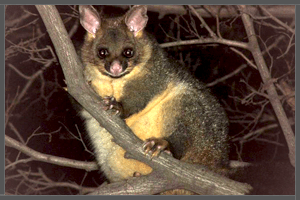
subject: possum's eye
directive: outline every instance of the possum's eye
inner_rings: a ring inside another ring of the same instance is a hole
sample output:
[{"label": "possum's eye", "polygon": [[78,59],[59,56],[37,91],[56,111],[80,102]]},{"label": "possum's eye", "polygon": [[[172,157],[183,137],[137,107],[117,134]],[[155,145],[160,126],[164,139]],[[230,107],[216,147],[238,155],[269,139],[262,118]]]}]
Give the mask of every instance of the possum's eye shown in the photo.
[{"label": "possum's eye", "polygon": [[126,48],[125,50],[124,48],[123,55],[124,57],[129,58],[133,57],[134,53],[133,49],[131,48]]},{"label": "possum's eye", "polygon": [[108,49],[104,48],[100,48],[98,51],[98,57],[102,59],[103,59],[109,55],[109,53]]}]

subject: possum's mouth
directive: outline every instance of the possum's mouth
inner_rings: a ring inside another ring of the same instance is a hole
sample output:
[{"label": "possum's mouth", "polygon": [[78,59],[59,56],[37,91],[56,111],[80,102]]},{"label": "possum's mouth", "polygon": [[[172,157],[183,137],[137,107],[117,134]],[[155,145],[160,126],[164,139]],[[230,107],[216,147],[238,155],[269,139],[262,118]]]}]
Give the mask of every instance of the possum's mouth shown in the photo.
[{"label": "possum's mouth", "polygon": [[120,78],[128,74],[130,72],[128,71],[124,71],[123,73],[116,75],[112,74],[108,72],[104,72],[105,75],[110,77],[113,78]]}]

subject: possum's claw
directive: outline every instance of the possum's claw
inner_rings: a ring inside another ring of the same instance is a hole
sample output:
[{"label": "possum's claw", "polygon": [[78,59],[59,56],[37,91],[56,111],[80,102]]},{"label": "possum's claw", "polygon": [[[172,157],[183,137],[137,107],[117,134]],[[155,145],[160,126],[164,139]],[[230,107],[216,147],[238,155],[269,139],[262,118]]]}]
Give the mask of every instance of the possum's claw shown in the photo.
[{"label": "possum's claw", "polygon": [[103,109],[107,111],[109,111],[113,114],[118,116],[122,116],[123,112],[123,108],[121,104],[122,103],[117,102],[115,98],[110,96],[107,96],[103,98],[103,102],[104,104]]},{"label": "possum's claw", "polygon": [[172,155],[169,149],[169,145],[168,141],[165,140],[160,138],[150,138],[144,141],[143,148],[145,155],[148,154],[150,155],[150,159],[152,159],[154,157],[158,157],[158,156],[162,150],[163,151],[171,155]]}]

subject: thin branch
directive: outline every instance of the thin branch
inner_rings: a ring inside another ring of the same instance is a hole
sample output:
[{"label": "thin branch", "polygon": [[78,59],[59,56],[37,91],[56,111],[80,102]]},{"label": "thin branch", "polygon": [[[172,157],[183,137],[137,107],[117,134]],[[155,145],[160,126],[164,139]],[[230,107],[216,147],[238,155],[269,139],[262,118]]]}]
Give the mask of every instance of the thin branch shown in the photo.
[{"label": "thin branch", "polygon": [[[32,183],[37,185],[37,187],[31,188],[32,190],[37,191],[45,190],[50,188],[57,187],[66,187],[75,189],[81,191],[82,193],[86,193],[91,192],[95,190],[95,188],[85,187],[83,187],[75,183],[63,182],[55,182],[48,178],[41,168],[39,168],[37,173],[28,172],[20,170],[17,170],[18,172],[27,182]],[[28,176],[33,176],[36,178],[31,178]],[[28,185],[29,187],[31,186],[29,185]]]},{"label": "thin branch", "polygon": [[5,165],[5,170],[7,170],[7,169],[16,165],[20,163],[27,163],[35,160],[32,158],[28,158],[26,159],[21,159],[17,161],[13,162],[10,164],[6,166]]},{"label": "thin branch", "polygon": [[[43,73],[45,68],[42,68],[32,75],[31,75],[29,80],[23,88],[19,95],[18,94],[18,99],[17,97],[16,101],[12,102],[16,105],[17,105],[25,95],[27,91],[30,87],[36,78],[40,76],[39,75]],[[46,66],[47,67],[50,65]],[[13,67],[12,69],[14,69]]]},{"label": "thin branch", "polygon": [[217,13],[216,17],[216,21],[217,33],[218,37],[222,39],[223,38],[220,31],[220,24],[219,20],[219,16]]},{"label": "thin branch", "polygon": [[197,12],[193,7],[194,6],[188,5],[189,7],[192,11],[198,18],[201,22],[203,24],[200,26],[204,26],[205,28],[209,33],[212,38],[216,39],[217,37],[216,35],[210,28],[206,23],[205,21]]},{"label": "thin branch", "polygon": [[246,64],[242,64],[241,66],[229,74],[226,75],[221,78],[214,81],[210,83],[206,84],[206,87],[211,87],[219,83],[220,82],[222,82],[226,80],[231,77],[236,75],[245,68],[248,66]]},{"label": "thin branch", "polygon": [[294,36],[295,38],[295,33],[293,33],[293,34],[290,38],[289,43],[285,52],[281,55],[276,58],[278,59],[286,55],[289,51],[291,47],[295,45],[295,43],[292,43]]},{"label": "thin branch", "polygon": [[25,142],[23,138],[19,132],[11,122],[8,123],[8,124],[10,128],[16,135],[21,142],[22,143],[24,144]]},{"label": "thin branch", "polygon": [[24,74],[13,65],[9,63],[8,62],[8,66],[16,72],[17,74],[25,79],[29,80],[33,77],[32,76],[28,76]]},{"label": "thin branch", "polygon": [[71,159],[63,158],[51,155],[41,153],[34,150],[21,143],[6,135],[5,136],[5,145],[11,147],[12,147],[33,158],[38,161],[55,164],[58,165],[75,168],[78,169],[83,169],[87,171],[90,171],[98,169],[98,167],[95,162],[88,162],[76,161]]},{"label": "thin branch", "polygon": [[271,19],[272,19],[280,25],[292,33],[295,34],[295,30],[290,27],[286,24],[284,23],[268,11],[265,7],[260,5],[259,8],[260,6],[260,10],[261,9],[271,17]]},{"label": "thin branch", "polygon": [[249,59],[240,51],[235,48],[231,47],[230,48],[230,49],[239,55],[252,67],[257,70],[257,66]]},{"label": "thin branch", "polygon": [[271,129],[277,128],[279,126],[276,124],[272,124],[265,126],[252,132],[250,132],[244,136],[243,137],[239,137],[232,139],[233,142],[237,141],[241,141],[241,140],[245,141],[249,138],[253,136],[261,133]]},{"label": "thin branch", "polygon": [[249,48],[247,43],[236,41],[224,39],[218,38],[200,38],[202,39],[198,39],[182,41],[171,42],[160,44],[160,47],[164,48],[168,47],[184,45],[188,45],[195,44],[193,45],[199,44],[216,43],[222,44],[230,46],[238,47],[239,48],[247,49]]},{"label": "thin branch", "polygon": [[77,140],[81,142],[84,147],[85,151],[91,154],[92,155],[94,155],[94,153],[89,150],[84,141],[82,137],[81,133],[78,128],[77,124],[75,124],[76,129],[79,136],[79,137],[72,133],[67,127],[68,126],[66,126],[61,122],[59,122],[67,131],[69,134]]}]

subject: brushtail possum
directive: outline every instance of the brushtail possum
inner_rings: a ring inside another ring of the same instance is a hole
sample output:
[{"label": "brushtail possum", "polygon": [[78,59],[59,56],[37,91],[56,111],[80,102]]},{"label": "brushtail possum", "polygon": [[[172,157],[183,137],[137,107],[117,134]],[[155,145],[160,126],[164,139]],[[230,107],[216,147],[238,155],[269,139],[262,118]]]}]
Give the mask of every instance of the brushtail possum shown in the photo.
[{"label": "brushtail possum", "polygon": [[[81,51],[81,58],[84,65],[84,74],[85,78],[93,89],[103,100],[107,105],[105,109],[109,110],[123,118],[135,135],[144,141],[144,150],[152,156],[158,156],[159,152],[168,148],[174,157],[186,162],[199,163],[216,172],[226,163],[228,158],[227,132],[228,122],[225,112],[216,99],[203,84],[194,78],[188,71],[173,60],[168,58],[164,50],[160,48],[154,37],[144,30],[148,20],[147,6],[134,6],[123,16],[115,18],[104,18],[91,6],[83,5],[79,7],[81,24],[87,32]],[[81,114],[85,120],[87,132],[93,145],[97,161],[109,181],[114,182],[130,178],[136,173],[144,175],[149,174],[152,170],[149,166],[136,160],[124,158],[125,150],[113,142],[112,137],[87,111],[83,110]]]}]

